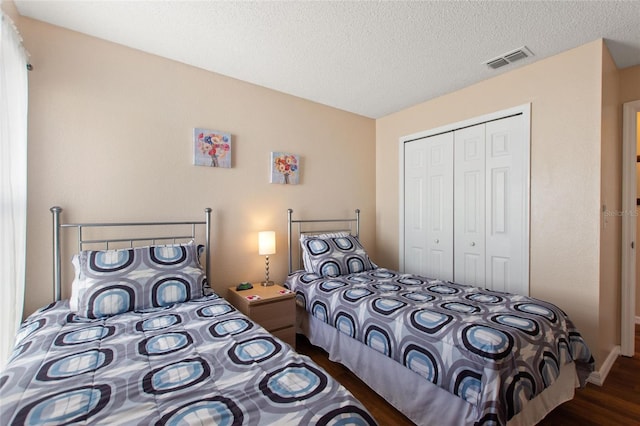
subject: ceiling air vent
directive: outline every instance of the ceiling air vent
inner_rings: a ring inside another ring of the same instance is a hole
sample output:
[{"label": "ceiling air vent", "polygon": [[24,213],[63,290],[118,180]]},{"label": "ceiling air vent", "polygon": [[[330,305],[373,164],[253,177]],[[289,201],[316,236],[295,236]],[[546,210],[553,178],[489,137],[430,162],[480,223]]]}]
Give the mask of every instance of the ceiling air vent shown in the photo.
[{"label": "ceiling air vent", "polygon": [[531,51],[525,46],[521,47],[521,48],[511,51],[491,60],[484,63],[492,69],[496,69],[509,64],[510,63],[526,58],[533,55]]},{"label": "ceiling air vent", "polygon": [[509,62],[505,59],[501,57],[490,61],[486,63],[490,68],[496,69],[509,64]]}]

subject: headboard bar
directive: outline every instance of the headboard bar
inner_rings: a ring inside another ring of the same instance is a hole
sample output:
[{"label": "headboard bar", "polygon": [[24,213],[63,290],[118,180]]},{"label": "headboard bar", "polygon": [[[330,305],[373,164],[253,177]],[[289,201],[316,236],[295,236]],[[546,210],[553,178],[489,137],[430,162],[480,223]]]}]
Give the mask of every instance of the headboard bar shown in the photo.
[{"label": "headboard bar", "polygon": [[[210,255],[211,208],[205,208],[205,221],[172,221],[150,222],[121,222],[99,223],[62,223],[60,218],[63,208],[56,206],[49,208],[53,216],[53,249],[54,253],[53,260],[54,300],[61,301],[61,288],[62,284],[61,273],[61,228],[77,228],[77,243],[78,251],[82,251],[85,244],[104,244],[108,250],[110,243],[128,242],[131,248],[134,242],[148,241],[155,245],[157,241],[163,241],[172,240],[175,244],[176,240],[196,239],[196,225],[204,225],[205,231],[205,273],[208,280],[210,276]],[[83,228],[137,227],[135,228],[158,226],[180,226],[191,225],[191,233],[186,235],[154,236],[123,238],[87,239],[83,237]]]},{"label": "headboard bar", "polygon": [[[344,223],[355,223],[355,236],[359,238],[360,224],[360,209],[355,209],[355,218],[333,219],[293,219],[293,209],[289,208],[287,211],[288,225],[288,272],[290,275],[293,271],[293,258],[292,253],[293,247],[292,243],[293,233],[293,225],[297,223],[297,231],[298,235],[307,234],[314,234],[332,232],[351,232],[353,229],[340,229],[316,230],[304,231],[302,228],[303,224],[320,223],[333,223],[337,222]],[[300,246],[298,243],[298,247],[300,250]]]},{"label": "headboard bar", "polygon": [[302,235],[303,234],[316,234],[327,233],[346,232],[350,232],[353,230],[349,228],[341,229],[335,229],[330,229],[319,230],[305,231],[301,230],[298,232]]},{"label": "headboard bar", "polygon": [[82,245],[89,244],[106,244],[107,246],[111,243],[122,242],[128,242],[149,241],[156,245],[160,241],[167,240],[171,240],[175,243],[179,240],[183,240],[195,237],[192,233],[188,235],[176,236],[168,236],[132,238],[105,239],[87,240],[82,239],[81,243]]},{"label": "headboard bar", "polygon": [[146,226],[155,226],[178,225],[202,225],[206,224],[206,221],[168,221],[166,222],[118,222],[96,223],[66,223],[59,225],[63,228],[70,227],[81,227],[85,228],[94,227],[107,227]]},{"label": "headboard bar", "polygon": [[54,254],[53,259],[54,298],[55,302],[61,300],[61,258],[60,235],[60,215],[62,211],[62,207],[55,206],[50,209],[53,216],[53,250]]}]

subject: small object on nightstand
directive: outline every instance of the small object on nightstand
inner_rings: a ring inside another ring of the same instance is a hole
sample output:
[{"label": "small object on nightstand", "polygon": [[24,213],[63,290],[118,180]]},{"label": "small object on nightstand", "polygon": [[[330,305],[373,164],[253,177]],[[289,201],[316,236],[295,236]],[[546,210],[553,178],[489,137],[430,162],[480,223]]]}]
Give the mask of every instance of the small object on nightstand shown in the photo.
[{"label": "small object on nightstand", "polygon": [[247,282],[242,282],[236,286],[236,290],[240,291],[249,289],[253,288],[253,285],[251,283]]}]

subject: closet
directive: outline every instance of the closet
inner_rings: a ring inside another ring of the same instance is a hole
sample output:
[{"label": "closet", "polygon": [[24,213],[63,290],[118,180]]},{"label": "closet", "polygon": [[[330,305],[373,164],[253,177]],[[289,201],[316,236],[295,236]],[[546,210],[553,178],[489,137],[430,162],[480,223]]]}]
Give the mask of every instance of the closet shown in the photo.
[{"label": "closet", "polygon": [[401,142],[403,185],[401,197],[402,246],[401,268],[404,272],[497,290],[528,295],[529,237],[529,115],[521,112],[502,117],[494,118],[436,133],[403,138]]}]

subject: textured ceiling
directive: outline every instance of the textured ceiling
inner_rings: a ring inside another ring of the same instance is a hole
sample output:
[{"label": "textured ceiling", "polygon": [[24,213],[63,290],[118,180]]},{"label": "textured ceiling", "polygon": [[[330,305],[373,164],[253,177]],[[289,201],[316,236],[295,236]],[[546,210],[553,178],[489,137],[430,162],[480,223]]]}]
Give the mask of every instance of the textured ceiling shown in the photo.
[{"label": "textured ceiling", "polygon": [[[349,2],[341,1],[257,2],[235,1],[55,1],[15,0],[19,14],[245,81],[372,118],[380,117],[603,37],[619,69],[640,64],[640,1],[473,1]],[[483,62],[525,45],[535,55],[494,71]]]}]

